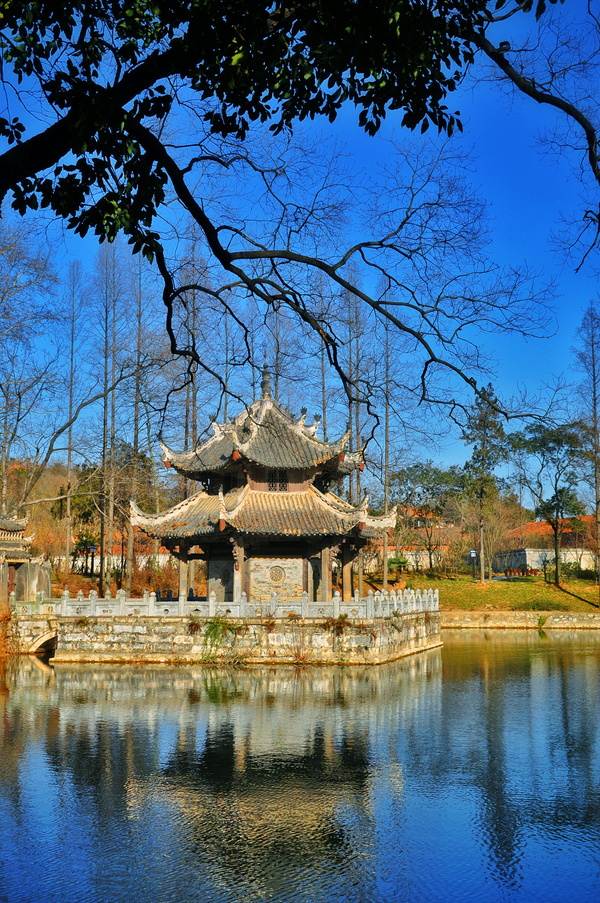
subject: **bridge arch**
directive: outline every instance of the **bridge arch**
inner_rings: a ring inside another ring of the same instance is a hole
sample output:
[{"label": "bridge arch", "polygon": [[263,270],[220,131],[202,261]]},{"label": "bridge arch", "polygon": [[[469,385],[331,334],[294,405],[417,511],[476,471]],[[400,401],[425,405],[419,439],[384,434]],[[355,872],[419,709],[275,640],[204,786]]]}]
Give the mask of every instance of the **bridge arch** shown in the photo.
[{"label": "bridge arch", "polygon": [[32,654],[54,652],[56,648],[58,637],[58,632],[56,628],[53,628],[46,631],[38,636],[31,644],[27,651],[28,654]]}]

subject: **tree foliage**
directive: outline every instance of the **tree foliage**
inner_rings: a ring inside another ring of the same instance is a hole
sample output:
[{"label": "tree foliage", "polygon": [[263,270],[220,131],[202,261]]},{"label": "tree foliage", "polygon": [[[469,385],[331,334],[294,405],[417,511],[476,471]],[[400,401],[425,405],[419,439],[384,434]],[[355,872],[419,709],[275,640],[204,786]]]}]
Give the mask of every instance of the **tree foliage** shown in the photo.
[{"label": "tree foliage", "polygon": [[[493,509],[486,511],[486,501],[498,495],[498,483],[493,471],[506,456],[506,440],[499,402],[493,390],[492,384],[488,384],[481,392],[467,413],[467,422],[461,438],[473,448],[472,454],[465,466],[469,492],[476,500],[478,508],[481,582],[485,580],[485,533],[496,515]],[[491,575],[491,559],[489,569]]]},{"label": "tree foliage", "polygon": [[433,569],[435,555],[441,540],[440,527],[446,521],[451,521],[456,515],[458,499],[465,490],[464,472],[459,467],[441,468],[429,461],[415,463],[391,475],[391,494],[399,509],[397,528],[398,544],[405,549],[408,544],[423,548],[427,552],[429,569]]},{"label": "tree foliage", "polygon": [[[245,142],[252,131],[288,132],[296,123],[322,116],[333,120],[344,106],[354,105],[361,127],[374,134],[390,110],[401,110],[401,124],[411,129],[432,127],[450,134],[461,119],[447,105],[496,13],[511,4],[486,0],[404,0],[374,4],[366,0],[341,0],[288,6],[231,0],[161,3],[138,0],[76,2],[66,6],[8,1],[2,8],[0,44],[4,80],[13,94],[0,130],[8,148],[0,155],[0,200],[10,191],[17,211],[47,206],[81,236],[92,230],[103,240],[124,231],[135,250],[155,260],[162,277],[172,351],[190,356],[205,367],[195,347],[179,345],[173,309],[188,287],[177,284],[157,220],[173,196],[200,230],[209,253],[227,275],[226,285],[218,292],[206,284],[198,287],[225,305],[231,288],[253,295],[271,309],[285,305],[319,335],[342,381],[350,387],[337,355],[338,340],[332,327],[305,298],[307,280],[296,272],[311,267],[395,325],[423,351],[422,385],[440,367],[464,378],[465,361],[452,359],[456,323],[464,322],[464,309],[454,310],[453,297],[470,303],[469,324],[488,322],[495,328],[520,328],[518,315],[500,317],[492,285],[454,285],[448,273],[443,298],[429,295],[422,284],[406,286],[400,274],[391,280],[407,297],[388,302],[353,283],[345,268],[351,258],[367,258],[372,269],[389,273],[391,255],[406,261],[412,252],[396,225],[332,258],[310,252],[296,239],[301,221],[319,219],[314,207],[287,206],[281,195],[282,164],[256,164]],[[207,202],[217,175],[239,169],[238,200],[244,198],[245,175],[259,170],[267,196],[281,203],[279,226],[269,235],[251,234],[236,216]],[[497,285],[506,298],[505,311],[514,306],[516,286]],[[517,5],[519,13],[533,8],[533,1]],[[537,0],[536,15],[543,13],[545,0]]]},{"label": "tree foliage", "polygon": [[533,422],[521,433],[514,434],[511,438],[512,451],[524,482],[527,486],[535,503],[536,517],[545,520],[553,530],[555,561],[555,584],[560,586],[561,560],[561,540],[566,518],[583,514],[584,509],[575,491],[582,478],[583,449],[582,444],[582,425],[578,422],[555,424]]}]

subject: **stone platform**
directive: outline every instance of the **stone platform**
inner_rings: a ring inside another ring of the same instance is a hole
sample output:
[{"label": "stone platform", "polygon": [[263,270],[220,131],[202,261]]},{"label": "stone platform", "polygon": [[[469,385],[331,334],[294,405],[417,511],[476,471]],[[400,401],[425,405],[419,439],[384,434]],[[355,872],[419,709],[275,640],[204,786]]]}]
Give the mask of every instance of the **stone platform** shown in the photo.
[{"label": "stone platform", "polygon": [[13,616],[11,628],[14,646],[22,653],[37,653],[55,645],[54,662],[127,662],[231,664],[236,666],[274,664],[306,665],[319,664],[380,664],[441,645],[439,611],[394,612],[389,616],[363,620],[342,615],[336,618],[304,619],[294,615],[279,619],[269,616],[241,621],[217,615],[211,618],[171,616],[153,617],[140,615],[112,616],[68,616],[25,613]]}]

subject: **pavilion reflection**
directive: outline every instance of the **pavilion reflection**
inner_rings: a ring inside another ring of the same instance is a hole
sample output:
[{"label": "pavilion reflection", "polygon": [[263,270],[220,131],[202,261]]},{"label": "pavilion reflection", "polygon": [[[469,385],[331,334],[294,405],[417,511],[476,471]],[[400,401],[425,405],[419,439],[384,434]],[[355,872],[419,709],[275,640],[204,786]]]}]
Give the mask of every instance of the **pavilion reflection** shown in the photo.
[{"label": "pavilion reflection", "polygon": [[[526,835],[541,831],[556,835],[600,824],[600,644],[592,635],[580,641],[524,633],[508,636],[491,632],[488,639],[446,636],[445,648],[377,669],[268,669],[242,672],[186,668],[57,667],[54,672],[40,671],[28,661],[0,671],[1,754],[0,793],[6,803],[24,808],[23,787],[31,775],[27,751],[33,746],[42,748],[51,772],[62,786],[68,783],[94,814],[89,818],[101,828],[118,818],[124,826],[136,823],[152,834],[152,819],[168,811],[175,847],[198,869],[207,869],[229,885],[248,874],[265,898],[277,892],[276,862],[296,874],[328,868],[342,857],[355,883],[375,837],[400,837],[407,829],[405,796],[422,803],[449,798],[457,787],[470,806],[474,842],[486,848],[493,876],[503,888],[518,884]],[[98,857],[102,856],[102,829],[98,832]]]}]

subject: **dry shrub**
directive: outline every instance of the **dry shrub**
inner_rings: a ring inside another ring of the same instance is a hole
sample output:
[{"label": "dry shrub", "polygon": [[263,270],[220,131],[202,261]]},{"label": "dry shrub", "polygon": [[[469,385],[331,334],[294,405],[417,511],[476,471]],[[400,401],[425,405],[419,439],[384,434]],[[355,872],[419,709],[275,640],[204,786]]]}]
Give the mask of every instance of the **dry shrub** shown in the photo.
[{"label": "dry shrub", "polygon": [[154,591],[160,590],[161,596],[165,599],[170,589],[174,598],[178,595],[179,578],[178,569],[174,561],[162,567],[154,567],[149,564],[144,567],[134,569],[132,577],[131,594],[133,598],[140,598],[145,590]]}]

